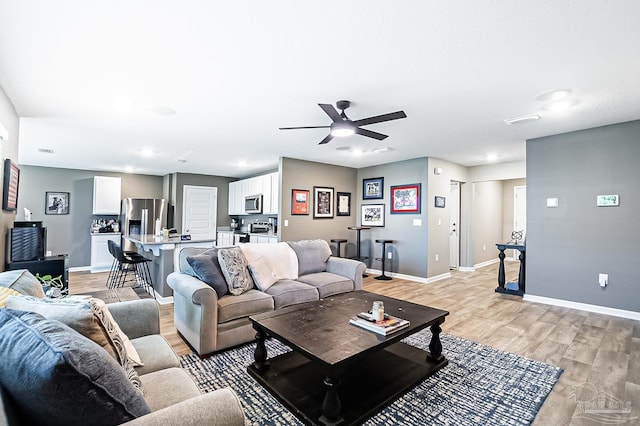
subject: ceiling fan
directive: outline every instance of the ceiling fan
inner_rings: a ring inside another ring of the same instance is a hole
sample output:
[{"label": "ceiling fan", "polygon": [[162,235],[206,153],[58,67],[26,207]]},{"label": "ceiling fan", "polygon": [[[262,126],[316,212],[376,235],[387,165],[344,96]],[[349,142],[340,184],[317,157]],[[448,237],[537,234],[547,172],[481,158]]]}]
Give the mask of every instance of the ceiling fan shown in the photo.
[{"label": "ceiling fan", "polygon": [[284,127],[278,128],[281,130],[303,129],[322,128],[330,128],[330,133],[318,144],[326,144],[336,137],[343,137],[357,134],[379,140],[383,140],[389,136],[383,134],[359,127],[366,125],[404,118],[407,117],[404,111],[400,111],[366,118],[358,120],[351,120],[346,116],[345,111],[352,103],[346,100],[341,100],[336,103],[337,108],[341,110],[340,114],[331,104],[318,104],[323,110],[333,121],[331,125],[325,126]]}]

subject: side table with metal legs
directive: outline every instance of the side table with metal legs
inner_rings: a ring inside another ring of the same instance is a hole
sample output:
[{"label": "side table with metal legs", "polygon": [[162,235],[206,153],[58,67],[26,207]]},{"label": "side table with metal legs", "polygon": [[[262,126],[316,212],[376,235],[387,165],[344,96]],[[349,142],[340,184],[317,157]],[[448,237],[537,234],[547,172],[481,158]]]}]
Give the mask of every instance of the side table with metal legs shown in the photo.
[{"label": "side table with metal legs", "polygon": [[381,258],[377,258],[376,260],[381,260],[382,264],[382,275],[376,277],[373,279],[380,280],[389,280],[393,279],[391,277],[386,275],[385,272],[386,247],[386,243],[387,244],[393,243],[393,240],[381,239],[376,239],[376,243],[381,243],[382,245],[382,253]]},{"label": "side table with metal legs", "polygon": [[[361,261],[368,259],[368,257],[365,257],[361,256],[361,231],[364,230],[368,230],[372,228],[368,227],[360,226],[355,226],[353,227],[348,227],[349,230],[355,230],[356,232],[357,241],[356,246],[356,256],[351,259],[353,259]],[[363,273],[363,277],[367,277],[368,275]]]}]

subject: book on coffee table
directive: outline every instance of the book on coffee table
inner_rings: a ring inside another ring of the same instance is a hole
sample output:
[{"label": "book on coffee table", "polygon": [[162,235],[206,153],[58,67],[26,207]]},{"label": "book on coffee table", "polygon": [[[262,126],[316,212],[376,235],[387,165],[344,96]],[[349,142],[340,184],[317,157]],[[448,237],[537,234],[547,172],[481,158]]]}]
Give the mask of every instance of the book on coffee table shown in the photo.
[{"label": "book on coffee table", "polygon": [[375,321],[371,314],[363,312],[354,317],[351,318],[349,322],[354,325],[379,334],[386,335],[409,326],[409,321],[386,314],[383,320],[379,321]]}]

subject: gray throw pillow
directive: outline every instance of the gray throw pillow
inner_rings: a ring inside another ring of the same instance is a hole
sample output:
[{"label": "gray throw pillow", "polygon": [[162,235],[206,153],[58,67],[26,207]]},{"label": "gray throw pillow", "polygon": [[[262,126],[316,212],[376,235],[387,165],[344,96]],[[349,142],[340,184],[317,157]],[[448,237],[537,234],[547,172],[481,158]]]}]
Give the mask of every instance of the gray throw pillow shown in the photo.
[{"label": "gray throw pillow", "polygon": [[27,295],[44,298],[45,294],[42,288],[40,281],[26,269],[21,269],[19,270],[6,271],[0,273],[0,286],[3,287],[12,289],[22,294]]},{"label": "gray throw pillow", "polygon": [[294,251],[298,259],[298,275],[301,276],[312,273],[322,272],[326,271],[326,263],[331,255],[331,250],[327,242],[323,240],[302,240],[300,241],[291,241],[287,242]]},{"label": "gray throw pillow", "polygon": [[205,251],[199,254],[187,257],[187,261],[193,270],[196,277],[213,288],[219,298],[228,293],[228,286],[224,275],[221,269],[218,257],[218,248],[214,248]]},{"label": "gray throw pillow", "polygon": [[248,263],[246,258],[239,247],[231,247],[218,250],[218,258],[222,272],[225,277],[228,287],[230,293],[234,295],[239,295],[253,288],[254,284],[248,269]]},{"label": "gray throw pillow", "polygon": [[46,319],[38,313],[0,309],[0,379],[4,389],[16,406],[24,424],[68,425],[72,424],[95,425],[117,425],[151,412],[143,397],[128,380],[125,372],[111,356],[97,344],[58,321]]}]

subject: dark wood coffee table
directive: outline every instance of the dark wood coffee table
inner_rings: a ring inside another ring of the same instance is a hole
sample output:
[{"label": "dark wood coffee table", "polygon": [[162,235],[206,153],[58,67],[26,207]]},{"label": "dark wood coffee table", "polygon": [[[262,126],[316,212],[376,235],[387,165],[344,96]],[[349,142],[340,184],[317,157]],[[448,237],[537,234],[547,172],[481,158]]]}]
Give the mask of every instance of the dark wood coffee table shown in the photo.
[{"label": "dark wood coffee table", "polygon": [[[256,331],[255,362],[248,367],[248,372],[305,423],[310,425],[359,424],[389,404],[425,378],[447,365],[448,361],[442,354],[442,347],[439,336],[442,323],[450,312],[362,291],[357,291],[249,317]],[[370,309],[374,300],[384,301],[385,312],[410,321],[410,326],[386,336],[368,331],[349,323],[349,319],[359,313]],[[427,352],[399,341],[404,338],[430,326],[433,335]],[[292,348],[290,352],[268,359],[264,339],[270,335]]]}]

